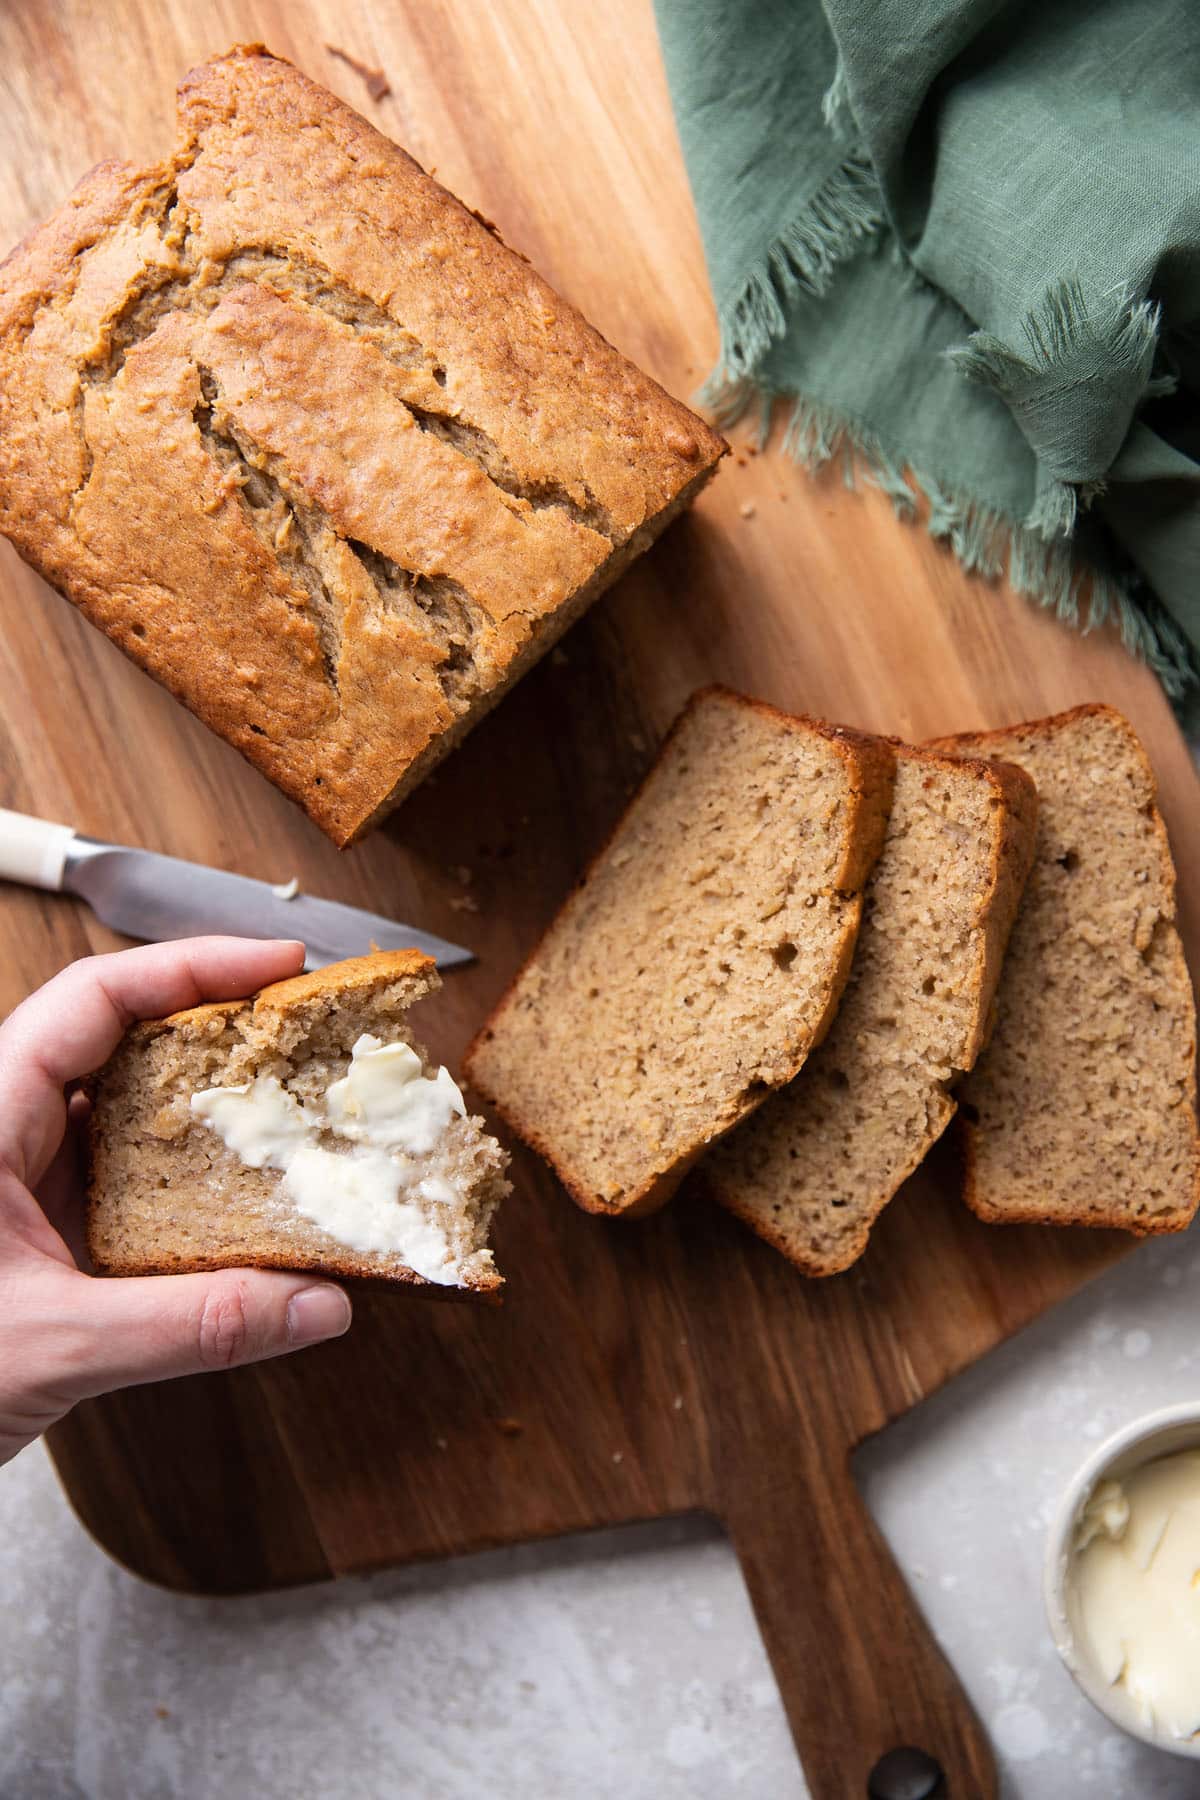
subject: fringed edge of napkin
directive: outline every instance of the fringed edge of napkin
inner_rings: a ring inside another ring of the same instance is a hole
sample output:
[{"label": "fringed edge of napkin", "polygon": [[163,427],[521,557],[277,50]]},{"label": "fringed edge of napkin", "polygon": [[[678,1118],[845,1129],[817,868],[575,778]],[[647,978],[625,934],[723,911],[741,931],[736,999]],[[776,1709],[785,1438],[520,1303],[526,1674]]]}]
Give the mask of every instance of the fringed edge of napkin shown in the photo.
[{"label": "fringed edge of napkin", "polygon": [[752,378],[766,353],[788,330],[790,304],[800,293],[819,297],[825,290],[834,271],[883,225],[882,197],[868,157],[856,150],[845,157],[773,242],[757,266],[748,272],[734,301],[721,311],[720,371],[710,382],[716,392],[726,381]]},{"label": "fringed edge of napkin", "polygon": [[[745,278],[733,302],[719,309],[721,344],[718,364],[696,397],[723,430],[757,411],[760,446],[766,443],[777,402],[791,403],[782,446],[801,465],[814,472],[840,454],[847,487],[856,486],[856,461],[865,466],[869,480],[888,494],[899,518],[915,521],[922,498],[927,504],[926,529],[932,537],[949,545],[963,569],[992,581],[1006,575],[1015,590],[1085,633],[1113,621],[1125,646],[1151,668],[1174,703],[1200,710],[1200,687],[1188,640],[1134,567],[1108,570],[1085,558],[1067,534],[1075,523],[1076,490],[1057,480],[1038,494],[1030,519],[1021,522],[962,494],[888,452],[877,437],[808,396],[771,391],[758,376],[763,358],[788,329],[790,303],[802,293],[819,299],[839,265],[859,252],[885,225],[883,198],[869,158],[854,145]],[[1038,360],[1083,341],[1085,316],[1071,283],[1049,293],[1044,331],[1034,319],[1030,346]],[[1138,307],[1110,322],[1119,362],[1138,365],[1145,383],[1159,320],[1152,308]],[[1036,372],[1008,355],[998,362],[992,346],[976,333],[956,356],[967,375],[996,387]],[[834,81],[826,98],[826,120],[846,121],[844,82]],[[895,243],[892,250],[912,279],[920,279]]]},{"label": "fringed edge of napkin", "polygon": [[959,493],[926,472],[902,462],[876,436],[818,402],[796,394],[770,393],[753,379],[717,373],[706,384],[702,397],[721,430],[754,415],[760,449],[767,443],[777,404],[791,405],[781,440],[785,453],[811,473],[840,458],[846,488],[855,489],[861,474],[890,498],[899,519],[916,522],[922,501],[926,504],[925,529],[934,540],[947,543],[964,570],[993,581],[1006,576],[1015,590],[1086,634],[1110,622],[1116,625],[1123,644],[1155,673],[1170,698],[1177,703],[1196,693],[1196,679],[1189,644],[1177,625],[1136,573],[1106,570],[1083,560],[1068,539],[1047,539],[1039,531]]},{"label": "fringed edge of napkin", "polygon": [[[1037,454],[1037,493],[1026,525],[1046,537],[1068,537],[1075,528],[1078,511],[1100,492],[1137,409],[1145,400],[1174,391],[1174,378],[1153,375],[1161,322],[1161,308],[1148,301],[1137,302],[1123,294],[1109,295],[1099,310],[1090,308],[1078,278],[1062,278],[1050,284],[1041,302],[1024,320],[1025,354],[985,331],[975,331],[964,345],[947,353],[964,377],[995,392],[1012,413]],[[1063,442],[1054,417],[1060,396],[1067,388],[1087,410],[1082,444]]]}]

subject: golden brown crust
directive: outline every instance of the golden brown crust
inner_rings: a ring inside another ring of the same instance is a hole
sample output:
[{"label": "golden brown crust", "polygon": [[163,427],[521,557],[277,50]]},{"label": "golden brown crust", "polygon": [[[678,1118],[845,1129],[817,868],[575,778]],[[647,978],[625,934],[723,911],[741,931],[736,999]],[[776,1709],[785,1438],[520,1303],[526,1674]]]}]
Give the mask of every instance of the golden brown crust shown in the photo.
[{"label": "golden brown crust", "polygon": [[387,951],[376,951],[294,976],[266,986],[254,999],[255,1013],[283,1012],[295,1007],[327,999],[337,1001],[384,988],[392,983],[419,978],[425,992],[431,991],[441,985],[434,960],[414,947]]},{"label": "golden brown crust", "polygon": [[891,799],[896,759],[891,741],[783,710],[718,683],[694,691],[668,731],[657,754],[604,841],[587,864],[546,931],[530,951],[467,1048],[462,1064],[467,1079],[511,1130],[547,1161],[568,1193],[583,1210],[606,1217],[642,1217],[663,1207],[710,1145],[731,1130],[758,1105],[761,1095],[746,1093],[713,1123],[712,1132],[666,1169],[625,1192],[617,1208],[601,1199],[532,1120],[510,1105],[482,1071],[480,1055],[542,951],[543,944],[569,918],[595,872],[601,868],[663,762],[698,708],[716,698],[748,710],[791,732],[820,735],[830,745],[848,770],[850,782],[844,838],[845,856],[833,883],[847,900],[845,916],[851,927],[842,945],[826,1005],[812,1043],[806,1042],[780,1081],[788,1079],[828,1029],[851,970],[854,938],[862,910],[861,888],[882,845]]},{"label": "golden brown crust", "polygon": [[621,357],[478,220],[357,114],[287,64],[250,45],[194,70],[179,90],[179,141],[170,161],[145,170],[105,163],[0,269],[0,526],[26,558],[126,652],[296,800],[341,845],[362,834],[533,658],[711,473],[725,448],[718,436]]},{"label": "golden brown crust", "polygon": [[503,1278],[496,1271],[484,1279],[469,1274],[458,1287],[434,1283],[402,1264],[372,1274],[364,1272],[361,1262],[351,1257],[343,1259],[333,1252],[316,1255],[297,1250],[285,1255],[259,1249],[249,1263],[244,1255],[225,1254],[174,1256],[165,1251],[142,1257],[110,1255],[91,1234],[89,1215],[88,1253],[96,1274],[116,1278],[210,1272],[249,1267],[299,1273],[310,1272],[347,1283],[412,1291],[424,1299],[479,1300],[502,1305]]},{"label": "golden brown crust", "polygon": [[426,993],[441,985],[434,960],[415,948],[370,952],[269,984],[253,995],[200,1004],[160,1019],[135,1022],[127,1036],[147,1039],[169,1031],[201,1029],[213,1020],[224,1020],[242,1012],[280,1013],[317,1001],[342,999],[351,995],[369,993],[402,980],[419,979]]},{"label": "golden brown crust", "polygon": [[918,747],[931,752],[963,757],[988,757],[992,751],[999,757],[1001,746],[1009,742],[1016,731],[1040,735],[1055,731],[1074,722],[1092,718],[1105,718],[1127,731],[1137,744],[1137,749],[1153,782],[1153,771],[1142,747],[1127,719],[1111,704],[1100,702],[1085,702],[1056,714],[1043,716],[1011,725],[950,734],[926,740]]},{"label": "golden brown crust", "polygon": [[[1109,1213],[1057,1210],[1050,1215],[1044,1206],[1006,1197],[999,1201],[984,1194],[979,1173],[979,1129],[966,1114],[960,1114],[957,1133],[963,1169],[963,1194],[968,1207],[986,1223],[1052,1224],[1126,1230],[1137,1237],[1175,1233],[1186,1228],[1200,1205],[1200,1125],[1196,1113],[1196,1032],[1190,978],[1180,941],[1175,933],[1177,971],[1191,1011],[1191,1029],[1185,1055],[1185,1108],[1192,1148],[1191,1198],[1173,1210],[1135,1215],[1123,1212],[1117,1196]],[[1153,766],[1133,726],[1116,708],[1102,702],[1090,702],[1050,715],[1004,728],[961,733],[931,741],[927,747],[950,755],[996,757],[1011,755],[1014,735],[1049,740],[1068,727],[1091,720],[1102,720],[1119,731],[1127,750],[1142,772],[1148,795],[1147,814],[1161,864],[1160,877],[1173,921],[1177,878],[1165,822],[1157,806],[1157,782]]]}]

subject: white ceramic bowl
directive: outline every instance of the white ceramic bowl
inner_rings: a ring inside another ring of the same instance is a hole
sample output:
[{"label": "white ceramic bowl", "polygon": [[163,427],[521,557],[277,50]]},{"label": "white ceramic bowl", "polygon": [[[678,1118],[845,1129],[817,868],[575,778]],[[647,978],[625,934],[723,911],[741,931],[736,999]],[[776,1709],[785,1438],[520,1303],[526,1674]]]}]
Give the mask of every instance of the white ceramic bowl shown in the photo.
[{"label": "white ceramic bowl", "polygon": [[1176,1755],[1200,1760],[1200,1738],[1178,1739],[1143,1722],[1123,1687],[1108,1684],[1096,1668],[1085,1644],[1079,1641],[1067,1576],[1076,1526],[1095,1485],[1102,1479],[1123,1477],[1149,1460],[1183,1450],[1200,1448],[1200,1401],[1161,1409],[1133,1421],[1104,1442],[1080,1468],[1068,1486],[1053,1519],[1048,1536],[1044,1573],[1044,1599],[1052,1636],[1064,1664],[1088,1700],[1113,1723],[1132,1736]]}]

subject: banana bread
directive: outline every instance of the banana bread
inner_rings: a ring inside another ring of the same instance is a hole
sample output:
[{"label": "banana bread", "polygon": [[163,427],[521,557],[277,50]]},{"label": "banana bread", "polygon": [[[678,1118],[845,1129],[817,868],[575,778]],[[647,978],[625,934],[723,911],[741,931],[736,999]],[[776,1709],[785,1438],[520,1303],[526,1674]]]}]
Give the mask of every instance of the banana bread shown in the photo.
[{"label": "banana bread", "polygon": [[507,1189],[505,1151],[469,1116],[446,1070],[433,1073],[409,1040],[406,1011],[440,983],[432,962],[415,951],[396,951],[355,959],[267,987],[252,999],[213,1003],[131,1028],[94,1083],[88,1222],[89,1254],[101,1274],[151,1274],[239,1266],[277,1267],[381,1278],[414,1287],[494,1294],[502,1284],[486,1242],[492,1213]]},{"label": "banana bread", "polygon": [[1121,1227],[1139,1234],[1181,1230],[1193,1218],[1200,1190],[1195,1077],[1196,1025],[1192,985],[1175,921],[1175,874],[1151,765],[1131,725],[1111,707],[1089,704],[1046,720],[942,740],[939,750],[1016,762],[1036,779],[1040,804],[1036,857],[998,987],[996,1031],[961,1092],[968,1204],[984,1219]]},{"label": "banana bread", "polygon": [[891,745],[783,712],[720,688],[693,696],[610,839],[468,1051],[464,1065],[469,1079],[514,1130],[546,1157],[578,1204],[598,1213],[640,1213],[662,1204],[701,1152],[795,1074],[828,1025],[846,980],[862,907],[862,890],[883,838],[895,766]]},{"label": "banana bread", "polygon": [[616,352],[485,225],[358,115],[288,64],[250,46],[200,66],[180,87],[178,144],[170,161],[146,169],[106,162],[0,268],[0,527],[24,557],[124,650],[299,803],[339,845],[352,841],[394,805],[688,501],[716,467],[723,441]]},{"label": "banana bread", "polygon": [[974,1064],[986,1034],[1004,953],[1034,852],[1037,800],[1033,780],[1015,765],[955,759],[899,745],[894,797],[883,849],[870,879],[850,980],[830,1032],[799,1074],[705,1159],[700,1174],[717,1199],[810,1276],[845,1270],[863,1253],[873,1221],[944,1130],[956,1108],[950,1085]]}]

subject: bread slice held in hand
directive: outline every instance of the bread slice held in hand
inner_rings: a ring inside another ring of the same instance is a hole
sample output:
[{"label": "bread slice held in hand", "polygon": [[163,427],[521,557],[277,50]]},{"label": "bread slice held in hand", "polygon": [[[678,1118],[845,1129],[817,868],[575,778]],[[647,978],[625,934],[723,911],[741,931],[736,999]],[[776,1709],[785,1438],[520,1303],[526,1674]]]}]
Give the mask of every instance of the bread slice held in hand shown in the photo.
[{"label": "bread slice held in hand", "polygon": [[408,1008],[440,984],[433,962],[415,950],[371,954],[269,986],[252,998],[201,1005],[163,1020],[135,1023],[96,1080],[90,1131],[89,1252],[98,1272],[123,1276],[249,1266],[384,1278],[412,1286],[491,1294],[502,1285],[486,1242],[492,1213],[507,1190],[506,1154],[467,1111],[446,1069],[432,1070],[409,1039]]},{"label": "bread slice held in hand", "polygon": [[694,695],[670,733],[651,770],[607,843],[471,1046],[465,1062],[468,1078],[508,1124],[548,1160],[576,1202],[592,1212],[643,1213],[663,1203],[701,1152],[795,1074],[828,1025],[846,980],[861,912],[863,887],[882,842],[895,766],[890,744],[779,711],[721,688]]},{"label": "bread slice held in hand", "polygon": [[849,1267],[863,1253],[874,1220],[945,1129],[956,1108],[950,1084],[973,1065],[985,1038],[1005,948],[1034,853],[1038,796],[1030,776],[1012,765],[956,760],[898,746],[894,798],[883,849],[871,876],[850,980],[829,1034],[795,1078],[712,1152],[702,1167],[702,1179],[717,1199],[809,1275],[828,1275]]},{"label": "bread slice held in hand", "polygon": [[1175,918],[1175,875],[1151,766],[1131,725],[1109,706],[1090,705],[1044,720],[946,740],[938,748],[1018,762],[1036,779],[1040,800],[1037,853],[999,987],[996,1029],[963,1091],[968,1203],[983,1219],[1120,1227],[1139,1233],[1175,1231],[1187,1225],[1196,1210],[1200,1177],[1196,1119],[1194,998]]}]

